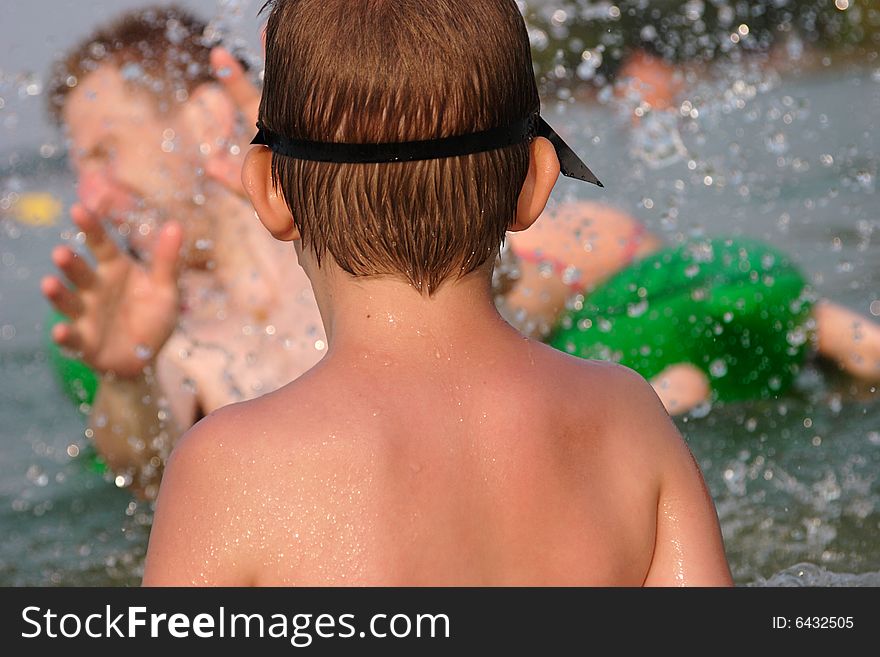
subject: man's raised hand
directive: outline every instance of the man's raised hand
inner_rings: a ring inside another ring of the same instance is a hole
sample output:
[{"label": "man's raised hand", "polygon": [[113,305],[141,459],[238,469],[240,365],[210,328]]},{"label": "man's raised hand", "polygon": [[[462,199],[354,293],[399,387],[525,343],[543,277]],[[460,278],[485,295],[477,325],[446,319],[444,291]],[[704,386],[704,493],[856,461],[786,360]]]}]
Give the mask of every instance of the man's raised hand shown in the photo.
[{"label": "man's raised hand", "polygon": [[250,141],[256,131],[255,125],[257,120],[261,94],[259,88],[252,83],[242,65],[229,51],[221,47],[215,47],[211,52],[211,65],[215,75],[232,99],[241,115],[244,131],[235,147],[234,152],[228,151],[221,157],[211,158],[206,165],[207,174],[224,185],[227,189],[240,196],[246,196],[241,181],[241,171],[243,162],[249,148]]},{"label": "man's raised hand", "polygon": [[85,234],[87,246],[95,258],[94,268],[67,246],[57,246],[52,253],[53,262],[67,280],[69,287],[59,276],[47,275],[41,283],[42,293],[57,310],[69,318],[69,323],[57,323],[52,330],[52,339],[61,346],[77,353],[82,360],[101,373],[111,372],[121,377],[130,378],[138,376],[163,346],[175,328],[179,311],[178,270],[183,235],[181,225],[170,221],[161,228],[152,248],[150,262],[144,266],[119,249],[98,218],[76,203],[71,210],[74,225]]}]

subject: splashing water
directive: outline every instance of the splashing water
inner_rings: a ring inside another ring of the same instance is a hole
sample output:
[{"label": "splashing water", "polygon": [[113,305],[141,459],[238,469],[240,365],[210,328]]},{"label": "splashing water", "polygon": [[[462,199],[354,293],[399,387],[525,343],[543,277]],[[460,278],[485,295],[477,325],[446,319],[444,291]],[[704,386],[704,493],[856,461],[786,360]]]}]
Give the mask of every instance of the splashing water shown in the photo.
[{"label": "splashing water", "polygon": [[[876,116],[880,116],[880,77],[867,5],[853,1],[844,10],[820,8],[812,25],[805,18],[816,2],[795,3],[787,20],[780,14],[789,3],[703,2],[663,3],[662,18],[646,24],[643,1],[590,2],[580,1],[524,4],[545,110],[609,184],[600,199],[632,213],[673,244],[689,237],[733,232],[757,236],[779,245],[797,259],[818,291],[871,317],[879,318],[877,218],[872,206],[878,172]],[[41,74],[0,71],[0,302],[0,412],[6,421],[0,444],[0,529],[5,537],[0,553],[0,584],[137,584],[152,515],[149,505],[133,502],[113,476],[88,459],[91,436],[77,409],[65,401],[53,384],[42,345],[44,307],[36,289],[60,230],[14,220],[10,211],[25,194],[47,190],[70,206],[74,192],[59,139],[40,139],[20,147],[17,134],[29,115],[41,113],[45,84]],[[795,389],[775,399],[700,406],[677,422],[703,470],[716,502],[736,582],[761,586],[880,585],[880,415],[876,387],[851,380],[814,362],[802,370]],[[666,57],[682,70],[683,91],[669,108],[646,108],[642,98],[619,93],[614,76],[633,43]],[[243,24],[254,4],[240,0],[221,0],[205,35],[210,42],[221,39],[260,70],[252,36],[243,34]],[[508,258],[496,271],[496,288],[520,276],[517,261]],[[306,341],[319,351],[317,334],[285,337],[292,346]],[[245,397],[241,383],[230,377],[221,382],[234,397]],[[567,285],[579,283],[585,273],[574,267],[565,272]],[[650,304],[635,304],[627,310],[638,317],[651,311]],[[68,223],[60,229],[72,242],[83,239]],[[562,182],[558,198],[575,198],[572,185]],[[130,64],[122,76],[137,80],[144,72]],[[788,338],[793,347],[808,339],[796,330]],[[712,363],[713,376],[724,377],[724,361]],[[585,301],[582,294],[566,301],[573,308]],[[603,320],[596,328],[606,333],[613,327]],[[176,149],[176,137],[169,137],[168,152]],[[773,43],[775,32],[789,36]]]}]

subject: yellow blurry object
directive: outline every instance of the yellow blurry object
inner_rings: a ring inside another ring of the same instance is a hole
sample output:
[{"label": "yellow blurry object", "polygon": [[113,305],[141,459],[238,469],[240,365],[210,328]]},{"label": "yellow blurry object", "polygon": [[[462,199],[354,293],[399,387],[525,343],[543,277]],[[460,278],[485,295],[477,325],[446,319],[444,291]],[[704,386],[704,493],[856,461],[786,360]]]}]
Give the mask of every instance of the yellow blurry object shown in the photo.
[{"label": "yellow blurry object", "polygon": [[11,209],[12,217],[22,223],[35,226],[54,225],[61,213],[62,207],[61,202],[49,193],[45,192],[23,193]]}]

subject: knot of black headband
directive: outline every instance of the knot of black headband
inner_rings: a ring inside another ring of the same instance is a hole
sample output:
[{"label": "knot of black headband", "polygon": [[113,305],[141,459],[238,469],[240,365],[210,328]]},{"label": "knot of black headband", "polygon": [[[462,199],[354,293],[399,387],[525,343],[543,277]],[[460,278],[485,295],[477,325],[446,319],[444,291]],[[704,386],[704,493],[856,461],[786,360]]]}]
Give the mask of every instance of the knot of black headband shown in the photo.
[{"label": "knot of black headband", "polygon": [[538,135],[547,138],[555,148],[563,175],[603,187],[602,183],[573,151],[537,112],[512,124],[479,132],[428,140],[400,142],[372,143],[347,143],[321,142],[289,138],[274,132],[261,123],[257,123],[258,132],[251,143],[268,146],[275,153],[302,160],[342,163],[371,163],[402,162],[453,157],[488,151],[524,142]]}]

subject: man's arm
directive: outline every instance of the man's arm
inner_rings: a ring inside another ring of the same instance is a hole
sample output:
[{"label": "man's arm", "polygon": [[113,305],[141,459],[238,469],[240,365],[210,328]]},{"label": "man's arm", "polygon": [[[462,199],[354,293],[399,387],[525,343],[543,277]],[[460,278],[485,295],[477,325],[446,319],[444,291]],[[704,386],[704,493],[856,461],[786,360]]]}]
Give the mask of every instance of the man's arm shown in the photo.
[{"label": "man's arm", "polygon": [[[169,375],[165,375],[166,385],[162,386],[158,376],[154,376],[152,366],[134,378],[120,378],[106,375],[102,377],[89,419],[89,424],[96,447],[114,473],[124,477],[132,492],[144,499],[155,499],[163,471],[165,460],[178,439],[195,420],[196,400],[193,394],[185,391],[182,385],[168,386]],[[166,395],[164,390],[177,390],[176,394]],[[175,374],[170,374],[170,382],[179,379]]]},{"label": "man's arm", "polygon": [[[160,397],[158,384],[149,380],[148,366],[153,365],[143,357],[143,353],[158,354],[173,332],[177,321],[179,298],[177,281],[183,235],[181,226],[171,221],[162,227],[153,245],[148,266],[136,261],[119,247],[107,232],[100,217],[90,213],[79,203],[70,208],[72,221],[86,236],[86,244],[94,258],[94,266],[66,245],[54,248],[52,258],[61,275],[49,275],[42,280],[41,290],[53,307],[69,319],[52,327],[52,339],[60,346],[77,353],[85,363],[103,375],[90,422],[97,446],[115,471],[131,477],[135,489],[147,494],[138,474],[144,465],[152,467],[152,459],[160,453],[158,437],[175,426],[159,406]],[[186,420],[185,413],[178,413],[179,422]],[[161,463],[152,470],[160,470]]]}]

